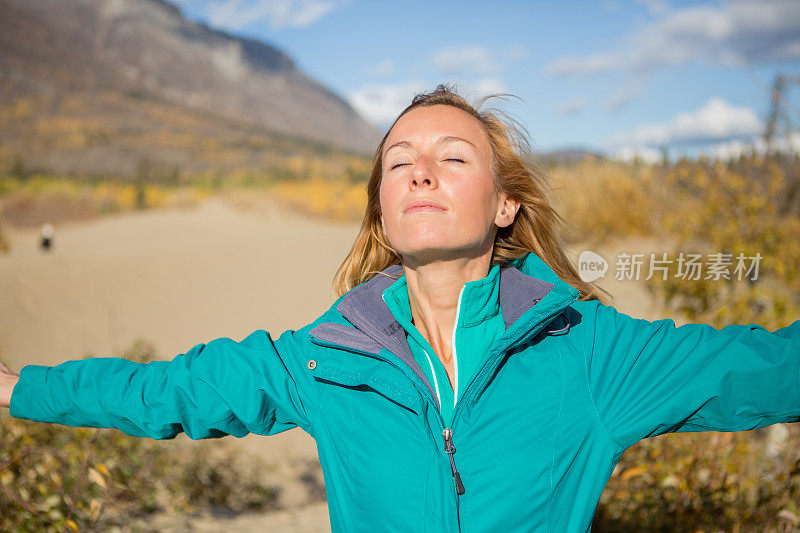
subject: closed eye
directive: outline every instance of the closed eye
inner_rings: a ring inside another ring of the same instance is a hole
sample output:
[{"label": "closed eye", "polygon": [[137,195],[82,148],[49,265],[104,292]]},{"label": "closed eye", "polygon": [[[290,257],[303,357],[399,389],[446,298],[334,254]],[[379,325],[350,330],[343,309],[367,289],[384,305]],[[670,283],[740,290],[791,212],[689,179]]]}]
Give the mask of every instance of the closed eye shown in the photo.
[{"label": "closed eye", "polygon": [[[408,165],[408,163],[398,163],[391,166],[390,165],[390,170],[393,170],[401,166]],[[464,159],[458,158],[447,158],[449,159],[445,159],[445,161],[456,161],[461,163],[465,163]]]}]

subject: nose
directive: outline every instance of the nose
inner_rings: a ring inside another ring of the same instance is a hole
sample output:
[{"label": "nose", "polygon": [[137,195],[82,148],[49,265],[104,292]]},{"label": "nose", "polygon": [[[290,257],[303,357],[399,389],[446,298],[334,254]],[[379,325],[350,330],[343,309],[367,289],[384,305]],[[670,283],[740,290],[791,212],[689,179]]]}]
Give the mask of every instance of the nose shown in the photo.
[{"label": "nose", "polygon": [[435,189],[438,185],[431,159],[424,154],[420,154],[409,176],[409,188],[413,190],[422,185],[427,184],[431,189]]}]

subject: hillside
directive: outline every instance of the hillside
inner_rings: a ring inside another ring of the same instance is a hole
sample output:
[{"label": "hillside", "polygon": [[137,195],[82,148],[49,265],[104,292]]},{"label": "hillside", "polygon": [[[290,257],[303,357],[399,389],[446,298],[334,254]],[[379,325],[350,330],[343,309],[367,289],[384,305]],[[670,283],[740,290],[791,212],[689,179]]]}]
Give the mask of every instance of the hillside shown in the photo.
[{"label": "hillside", "polygon": [[184,19],[176,7],[161,0],[0,0],[0,170],[20,161],[27,166],[63,173],[114,173],[130,175],[145,160],[155,166],[179,167],[190,172],[208,170],[227,172],[236,165],[262,169],[274,167],[283,157],[332,150],[367,156],[377,145],[380,133],[362,119],[347,102],[296,68],[290,56],[267,44],[230,35]]}]

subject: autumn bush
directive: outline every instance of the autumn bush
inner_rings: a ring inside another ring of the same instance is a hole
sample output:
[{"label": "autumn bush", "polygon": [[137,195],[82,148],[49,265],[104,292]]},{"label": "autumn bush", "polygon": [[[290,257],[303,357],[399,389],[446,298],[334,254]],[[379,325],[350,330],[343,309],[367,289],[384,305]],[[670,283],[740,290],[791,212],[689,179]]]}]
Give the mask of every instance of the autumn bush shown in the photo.
[{"label": "autumn bush", "polygon": [[[667,207],[659,224],[662,233],[670,236],[677,245],[669,252],[676,257],[682,251],[697,252],[704,260],[717,253],[722,274],[705,271],[694,277],[678,275],[676,262],[666,275],[652,278],[646,286],[665,307],[683,314],[688,320],[709,323],[719,327],[732,323],[758,323],[773,330],[800,316],[800,161],[797,156],[776,155],[769,157],[753,155],[728,164],[704,159],[694,162],[682,162],[666,170],[662,180],[671,195],[663,200]],[[740,254],[749,272],[735,272]]]},{"label": "autumn bush", "polygon": [[598,533],[639,531],[660,532],[690,531],[694,532],[741,531],[777,532],[800,531],[800,449],[797,445],[800,431],[796,424],[780,424],[758,430],[734,433],[712,432],[669,434],[642,440],[624,453],[604,491],[594,519],[593,530]]},{"label": "autumn bush", "polygon": [[[707,323],[719,328],[732,324],[756,323],[773,330],[800,319],[800,161],[797,156],[776,155],[767,157],[751,154],[727,163],[704,158],[665,165],[626,165],[622,163],[587,161],[573,167],[553,169],[554,182],[561,185],[559,200],[565,219],[578,225],[580,239],[590,243],[640,236],[663,245],[653,259],[667,258],[668,269],[642,281],[666,316],[685,321]],[[644,440],[625,451],[600,500],[593,527],[594,531],[800,531],[800,456],[797,445],[800,429],[796,424],[781,424],[750,432],[670,434]],[[677,270],[680,253],[698,255],[702,266],[698,277]],[[735,270],[739,253],[745,259],[760,256],[760,261],[746,260],[747,273]],[[720,262],[720,273],[708,272],[708,265],[715,255]],[[648,271],[651,259],[645,249],[642,272]],[[757,261],[758,273],[751,269]]]},{"label": "autumn bush", "polygon": [[[126,526],[133,520],[158,512],[193,513],[205,508],[220,508],[235,511],[272,509],[278,506],[279,490],[267,474],[268,468],[254,457],[244,457],[227,449],[226,442],[218,440],[181,442],[130,437],[112,429],[76,428],[12,418],[6,414],[0,420],[0,531],[60,531],[107,530],[113,526]],[[151,345],[139,339],[122,355],[138,362],[150,361],[155,355]]]},{"label": "autumn bush", "polygon": [[143,181],[104,180],[34,174],[23,179],[14,176],[0,174],[0,221],[15,227],[35,227],[47,222],[53,223],[89,220],[105,214],[145,208],[154,208],[170,206],[183,207],[195,205],[210,193],[206,189],[188,186],[173,186]]},{"label": "autumn bush", "polygon": [[364,183],[318,179],[313,179],[297,182],[282,182],[275,185],[272,189],[274,196],[282,203],[300,212],[317,217],[338,221],[352,221],[359,220],[363,215],[367,200],[366,187]]},{"label": "autumn bush", "polygon": [[604,241],[624,236],[651,236],[657,231],[662,204],[663,194],[659,185],[660,167],[648,165],[631,165],[616,161],[585,158],[575,164],[557,166],[547,169],[547,174],[555,196],[555,207],[561,212],[569,226],[570,231],[566,236],[570,245],[579,241],[590,246]]}]

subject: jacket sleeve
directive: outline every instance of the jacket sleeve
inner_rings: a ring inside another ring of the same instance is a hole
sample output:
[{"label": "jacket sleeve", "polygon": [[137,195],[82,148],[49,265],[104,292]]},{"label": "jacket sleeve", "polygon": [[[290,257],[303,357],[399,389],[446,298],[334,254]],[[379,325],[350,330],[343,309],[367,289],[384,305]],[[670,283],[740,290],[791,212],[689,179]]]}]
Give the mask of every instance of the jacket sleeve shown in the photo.
[{"label": "jacket sleeve", "polygon": [[690,323],[677,327],[672,319],[650,321],[631,317],[597,301],[587,334],[585,349],[589,388],[600,420],[619,445],[626,449],[642,438],[670,432],[750,430],[781,422],[800,421],[800,320],[772,332],[757,324],[731,325],[719,329],[707,324]]},{"label": "jacket sleeve", "polygon": [[239,342],[223,337],[198,345],[169,361],[153,361],[145,364],[114,357],[96,358],[67,361],[54,367],[29,365],[22,368],[10,400],[10,413],[13,417],[73,426],[112,427],[132,436],[171,439],[183,431],[192,439],[214,438],[230,435],[241,437],[251,432],[263,435],[271,435],[299,426],[311,434],[308,399],[309,387],[303,387],[297,378],[303,378],[303,356],[296,332],[287,329],[275,341],[265,330],[257,330]]}]

